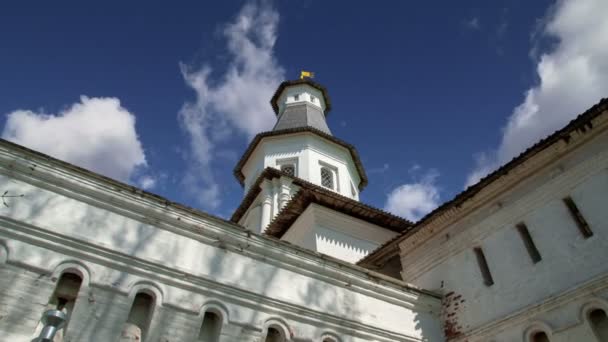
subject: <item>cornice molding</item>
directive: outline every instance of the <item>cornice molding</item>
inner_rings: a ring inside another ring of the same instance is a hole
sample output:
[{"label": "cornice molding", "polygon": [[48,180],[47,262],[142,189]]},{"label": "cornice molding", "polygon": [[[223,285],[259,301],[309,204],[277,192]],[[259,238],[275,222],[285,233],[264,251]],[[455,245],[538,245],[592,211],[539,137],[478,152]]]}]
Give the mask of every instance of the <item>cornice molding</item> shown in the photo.
[{"label": "cornice molding", "polygon": [[399,303],[408,307],[426,306],[440,296],[397,280],[352,264],[274,239],[255,234],[236,224],[167,200],[161,197],[99,175],[2,140],[0,144],[0,173],[5,175],[95,206],[177,234],[182,235],[212,246],[220,244],[228,250],[276,265],[289,270],[331,283],[346,286],[351,290],[386,301]]},{"label": "cornice molding", "polygon": [[506,174],[486,186],[471,198],[459,206],[450,208],[398,239],[402,256],[412,252],[430,239],[438,235],[449,227],[456,225],[472,213],[483,208],[498,202],[500,197],[522,183],[528,180],[528,178],[544,169],[554,166],[556,162],[576,150],[583,144],[603,133],[608,129],[608,115],[600,115],[591,120],[593,128],[585,131],[576,130],[570,133],[570,141],[559,140],[547,148],[540,151],[530,158],[511,170]]},{"label": "cornice molding", "polygon": [[[572,188],[591,177],[604,172],[608,172],[602,165],[608,165],[608,150],[571,169],[567,177],[559,177],[567,175],[562,174],[549,180],[524,200],[517,201],[514,205],[507,204],[500,208],[495,205],[489,205],[485,212],[480,213],[481,218],[472,218],[471,221],[479,222],[490,215],[495,215],[491,225],[480,226],[476,223],[471,225],[476,227],[468,229],[468,220],[466,226],[463,222],[455,223],[450,226],[451,239],[440,248],[427,250],[422,248],[407,249],[410,245],[402,246],[401,258],[404,265],[410,266],[404,269],[407,281],[413,281],[436,265],[451,257],[471,248],[471,243],[479,243],[506,225],[512,223],[528,213],[537,210],[553,199],[567,196]],[[424,242],[427,246],[433,240],[442,239],[439,233],[432,238]],[[549,170],[557,167],[555,164],[547,167]],[[514,211],[517,215],[511,215]]]},{"label": "cornice molding", "polygon": [[[367,325],[351,319],[346,319],[319,311],[249,291],[233,285],[219,282],[181,270],[179,267],[167,267],[161,264],[138,258],[78,239],[70,237],[5,217],[0,216],[0,223],[4,229],[0,235],[26,244],[33,245],[80,260],[85,263],[91,263],[139,277],[154,285],[158,283],[196,293],[203,293],[211,297],[222,299],[224,302],[256,309],[262,308],[269,312],[278,312],[291,319],[316,324],[330,325],[334,328],[369,337],[384,337],[389,341],[397,340],[418,341],[416,338]],[[92,278],[89,286],[98,288],[128,296],[134,291],[125,284],[111,284],[100,282]],[[50,275],[54,270],[8,258],[7,264],[31,270],[38,273]],[[195,315],[199,315],[199,310],[182,307],[173,303],[169,303],[165,300],[161,305]],[[416,308],[428,312],[437,312],[439,300],[434,300],[438,303],[419,304]],[[409,304],[391,301],[397,305]]]}]

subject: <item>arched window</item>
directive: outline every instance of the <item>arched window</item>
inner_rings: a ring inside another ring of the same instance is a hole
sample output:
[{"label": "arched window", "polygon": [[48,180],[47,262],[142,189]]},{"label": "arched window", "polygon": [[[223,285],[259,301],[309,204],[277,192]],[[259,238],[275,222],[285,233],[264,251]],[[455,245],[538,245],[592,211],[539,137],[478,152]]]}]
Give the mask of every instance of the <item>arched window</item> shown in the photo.
[{"label": "arched window", "polygon": [[[59,330],[55,336],[54,341],[58,342],[62,341],[68,328],[70,318],[74,308],[79,291],[83,281],[81,277],[75,274],[66,272],[62,274],[58,281],[55,289],[49,301],[46,310],[53,309],[63,311],[67,316],[68,321],[62,330]],[[42,323],[39,323],[35,333],[37,337],[43,327]]]},{"label": "arched window", "polygon": [[222,318],[218,314],[211,312],[207,311],[204,315],[202,324],[197,341],[206,342],[215,342],[219,341],[221,331],[222,323]]},{"label": "arched window", "polygon": [[135,297],[126,322],[123,328],[120,341],[145,341],[148,331],[154,310],[155,300],[151,295],[143,292],[138,292]]},{"label": "arched window", "polygon": [[537,332],[532,335],[531,342],[550,342],[550,341],[546,333],[541,331]]},{"label": "arched window", "polygon": [[593,330],[599,341],[608,341],[608,319],[607,315],[605,311],[601,309],[593,309],[589,314],[588,319],[589,317],[589,322]]},{"label": "arched window", "polygon": [[280,330],[273,327],[269,327],[267,331],[265,342],[285,342],[286,340],[282,333],[281,334]]},{"label": "arched window", "polygon": [[334,180],[333,173],[329,168],[325,167],[321,167],[321,184],[325,187],[333,190],[334,188]]}]

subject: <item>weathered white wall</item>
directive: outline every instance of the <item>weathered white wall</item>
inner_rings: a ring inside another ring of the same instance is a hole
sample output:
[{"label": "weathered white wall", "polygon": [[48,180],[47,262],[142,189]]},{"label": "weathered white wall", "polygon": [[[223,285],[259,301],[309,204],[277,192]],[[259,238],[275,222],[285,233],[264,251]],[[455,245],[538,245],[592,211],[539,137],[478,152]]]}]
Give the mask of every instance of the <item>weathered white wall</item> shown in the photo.
[{"label": "weathered white wall", "polygon": [[[444,319],[447,324],[448,336],[455,340],[480,341],[521,341],[526,330],[535,322],[544,322],[554,332],[551,341],[595,341],[587,336],[589,331],[580,315],[582,307],[587,303],[607,298],[608,276],[608,138],[605,125],[597,122],[592,130],[567,143],[563,141],[505,176],[521,181],[513,184],[505,180],[459,209],[466,213],[459,216],[455,213],[446,214],[447,219],[429,222],[425,233],[416,234],[400,243],[404,280],[424,288],[441,291],[447,296],[444,302]],[[561,199],[570,195],[595,234],[585,240]],[[542,257],[541,262],[533,263],[514,225],[525,222]],[[484,284],[473,249],[480,246],[485,254],[494,282],[490,287]]]},{"label": "weathered white wall", "polygon": [[396,233],[375,225],[313,203],[298,218],[281,239],[296,245],[309,249],[352,263],[356,262],[396,235]]},{"label": "weathered white wall", "polygon": [[212,217],[195,213],[142,193],[138,190],[67,168],[51,160],[11,149],[10,145],[0,144],[0,188],[12,194],[24,194],[22,198],[8,199],[8,207],[0,208],[0,340],[27,341],[31,339],[38,319],[63,269],[75,270],[85,277],[67,334],[71,341],[115,341],[128,315],[131,302],[139,289],[155,294],[156,306],[147,341],[191,341],[197,336],[205,308],[212,305],[225,313],[222,341],[259,341],[267,325],[283,326],[294,341],[318,341],[323,333],[334,333],[344,341],[441,341],[441,334],[438,321],[439,300],[435,297],[359,269],[274,240],[255,235],[228,222]]},{"label": "weathered white wall", "polygon": [[[260,142],[243,167],[243,173],[245,177],[245,192],[247,192],[262,170],[267,167],[278,168],[278,162],[282,160],[296,158],[298,162],[296,176],[317,185],[321,185],[320,169],[322,163],[335,167],[338,175],[336,192],[344,196],[358,200],[359,196],[358,186],[361,180],[349,151],[341,146],[337,145],[309,132],[299,133],[266,138]],[[351,193],[351,182],[354,186],[355,193]]]}]

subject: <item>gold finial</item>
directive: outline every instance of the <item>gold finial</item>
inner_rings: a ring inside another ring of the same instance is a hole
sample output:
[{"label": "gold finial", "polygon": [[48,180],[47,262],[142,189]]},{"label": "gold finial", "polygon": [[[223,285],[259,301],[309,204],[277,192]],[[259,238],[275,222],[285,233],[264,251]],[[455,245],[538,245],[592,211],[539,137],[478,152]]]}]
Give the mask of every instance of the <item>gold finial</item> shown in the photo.
[{"label": "gold finial", "polygon": [[314,72],[306,71],[302,70],[300,75],[300,79],[309,78],[314,78]]}]

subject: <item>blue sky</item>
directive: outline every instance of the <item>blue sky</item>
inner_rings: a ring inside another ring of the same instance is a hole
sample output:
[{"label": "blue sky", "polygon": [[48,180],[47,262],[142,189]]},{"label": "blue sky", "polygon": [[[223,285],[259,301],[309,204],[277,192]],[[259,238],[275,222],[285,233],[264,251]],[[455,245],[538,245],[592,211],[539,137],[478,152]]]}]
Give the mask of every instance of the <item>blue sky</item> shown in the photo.
[{"label": "blue sky", "polygon": [[74,1],[42,2],[12,2],[0,8],[0,112],[3,137],[203,210],[228,217],[244,195],[231,171],[254,133],[272,126],[274,117],[268,101],[279,81],[296,78],[302,68],[316,72],[316,80],[328,88],[334,107],[327,120],[335,135],[357,146],[371,182],[362,194],[362,201],[413,219],[454,196],[477,178],[516,155],[528,145],[555,130],[608,94],[608,26],[600,13],[608,13],[605,0],[555,1],[543,0],[387,2],[345,2],[312,1],[259,1],[185,2],[176,3],[108,1],[97,7]]}]

